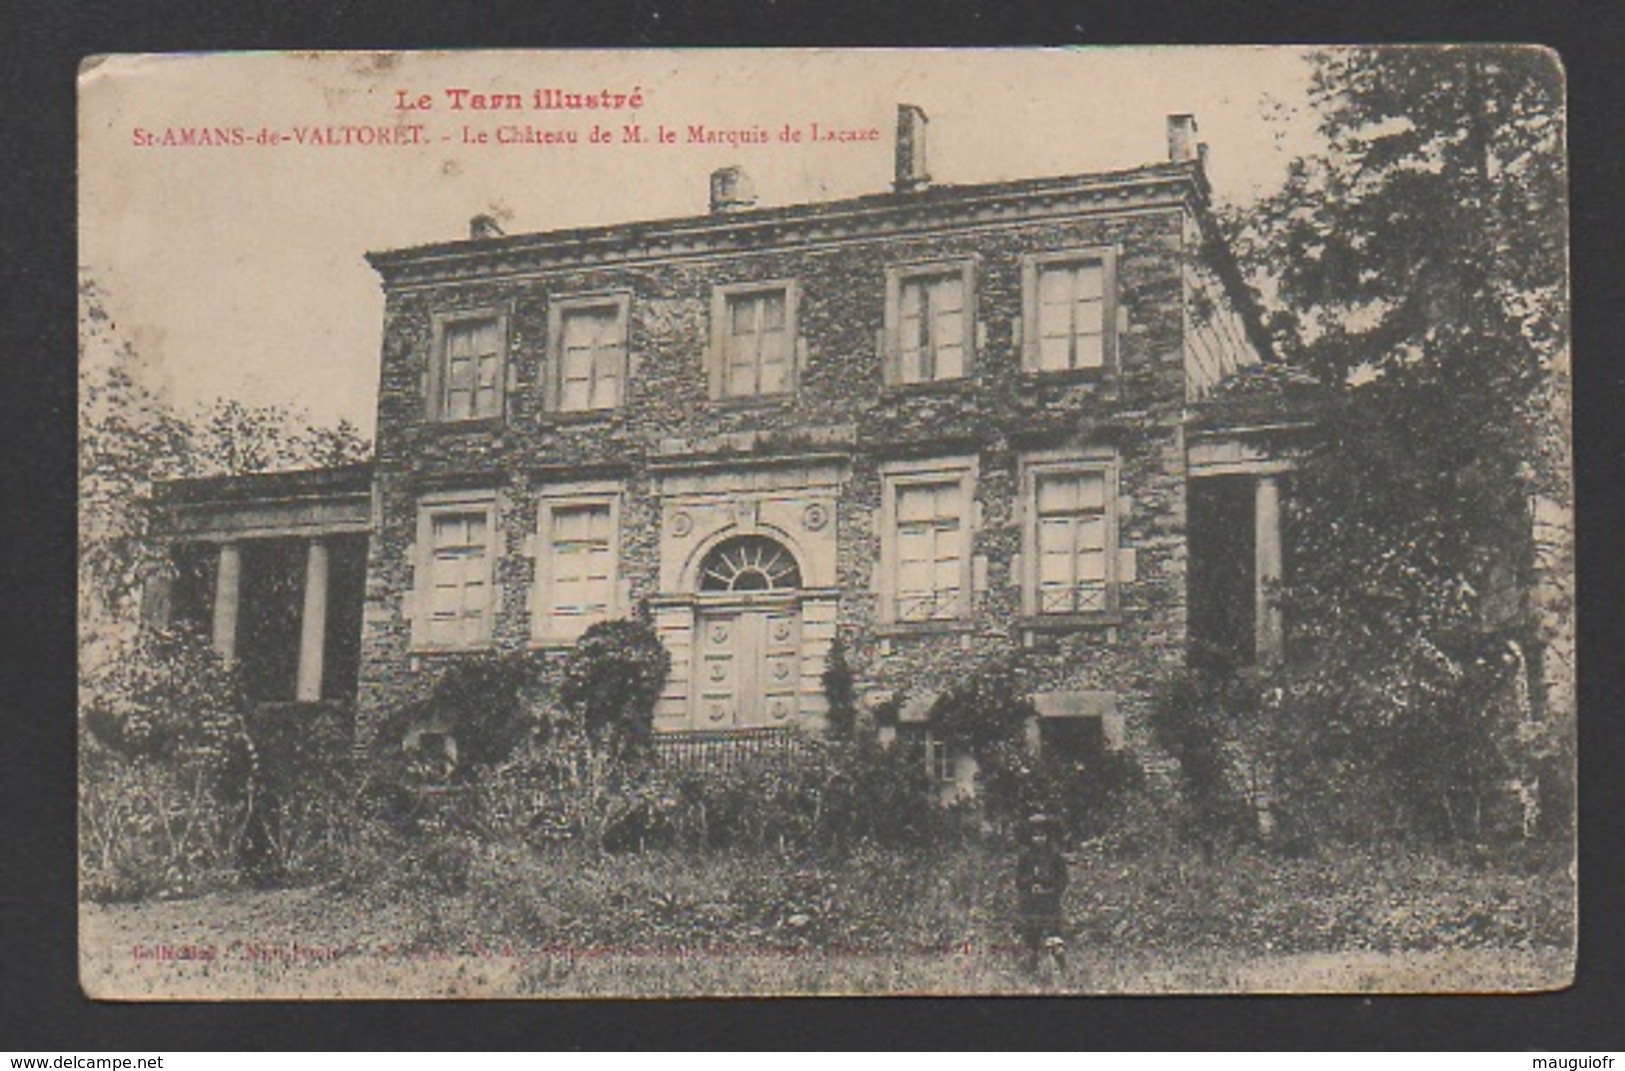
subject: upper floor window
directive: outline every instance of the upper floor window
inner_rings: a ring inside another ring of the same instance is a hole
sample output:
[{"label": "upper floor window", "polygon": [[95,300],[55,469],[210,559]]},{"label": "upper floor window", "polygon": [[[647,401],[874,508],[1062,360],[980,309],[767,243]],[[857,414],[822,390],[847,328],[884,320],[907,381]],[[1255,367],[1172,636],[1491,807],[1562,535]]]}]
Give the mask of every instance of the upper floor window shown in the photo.
[{"label": "upper floor window", "polygon": [[972,573],[971,538],[973,471],[970,461],[942,463],[903,463],[884,473],[884,499],[882,585],[886,619],[896,623],[960,620],[969,614]]},{"label": "upper floor window", "polygon": [[1023,367],[1030,371],[1057,372],[1108,368],[1115,362],[1116,258],[1114,250],[1098,249],[1029,256],[1024,262],[1024,326]]},{"label": "upper floor window", "polygon": [[893,384],[910,384],[960,378],[969,373],[974,332],[974,261],[892,269],[888,272],[886,381]]},{"label": "upper floor window", "polygon": [[738,398],[787,393],[795,390],[796,326],[796,288],[789,282],[718,287],[713,302],[713,342],[711,358],[711,392],[714,398]]},{"label": "upper floor window", "polygon": [[1103,614],[1116,610],[1118,573],[1114,512],[1116,471],[1114,461],[1099,459],[1040,459],[1024,464],[1024,495],[1028,519],[1023,535],[1027,561],[1023,586],[1024,611],[1030,616]]},{"label": "upper floor window", "polygon": [[502,413],[505,374],[506,316],[494,310],[441,316],[435,322],[429,389],[431,418],[453,421],[500,417]]},{"label": "upper floor window", "polygon": [[415,597],[413,638],[415,646],[452,649],[482,646],[491,641],[494,603],[493,578],[495,505],[492,496],[439,498],[427,501],[421,507],[419,526],[419,551],[415,565]]},{"label": "upper floor window", "polygon": [[624,402],[627,376],[629,294],[557,299],[550,303],[549,328],[551,361],[547,386],[550,409],[563,412],[584,412],[616,408]]}]

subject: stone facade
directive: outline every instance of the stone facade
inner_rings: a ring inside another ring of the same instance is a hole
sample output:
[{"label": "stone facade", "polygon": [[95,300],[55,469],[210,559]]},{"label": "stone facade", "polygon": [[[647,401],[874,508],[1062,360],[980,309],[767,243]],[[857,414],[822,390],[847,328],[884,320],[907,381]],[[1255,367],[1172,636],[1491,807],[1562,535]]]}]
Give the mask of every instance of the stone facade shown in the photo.
[{"label": "stone facade", "polygon": [[474,649],[561,648],[592,618],[645,613],[673,654],[674,671],[657,715],[661,731],[820,725],[824,658],[838,635],[866,697],[904,696],[905,712],[985,658],[1015,653],[1046,716],[1098,718],[1109,744],[1146,748],[1145,701],[1155,680],[1184,662],[1187,642],[1187,427],[1191,405],[1215,379],[1260,357],[1206,220],[1206,184],[1187,118],[1173,119],[1168,162],[1119,173],[974,186],[932,186],[900,172],[896,192],[832,203],[761,210],[728,198],[705,217],[538,235],[495,236],[371,255],[387,296],[358,703],[362,735],[382,711],[420,693],[448,661]]},{"label": "stone facade", "polygon": [[967,761],[932,744],[921,723],[935,693],[990,658],[1013,657],[1038,711],[1037,746],[1127,747],[1152,758],[1145,708],[1158,680],[1204,648],[1241,660],[1279,656],[1284,631],[1268,592],[1281,573],[1280,500],[1296,424],[1221,384],[1280,379],[1280,366],[1262,364],[1256,318],[1208,219],[1202,157],[1189,116],[1169,119],[1169,161],[1124,172],[972,186],[933,186],[924,171],[924,113],[901,107],[894,192],[825,204],[755,209],[749,179],[734,167],[712,176],[713,211],[704,217],[512,237],[476,217],[469,240],[371,255],[386,296],[376,455],[372,466],[174,484],[161,494],[178,582],[152,594],[155,612],[205,627],[223,656],[244,663],[261,701],[355,699],[363,743],[382,714],[422,695],[448,665],[477,652],[532,648],[561,655],[593,621],[635,615],[649,620],[674,660],[655,726],[700,748],[760,731],[819,729],[826,711],[821,676],[838,639],[865,701],[897,711],[945,782],[969,777]]}]

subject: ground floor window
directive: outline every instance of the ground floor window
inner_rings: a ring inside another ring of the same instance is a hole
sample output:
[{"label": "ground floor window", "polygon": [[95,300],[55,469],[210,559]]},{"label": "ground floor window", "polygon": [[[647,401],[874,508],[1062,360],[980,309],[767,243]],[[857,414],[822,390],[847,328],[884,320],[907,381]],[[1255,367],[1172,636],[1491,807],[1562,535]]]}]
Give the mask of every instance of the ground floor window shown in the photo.
[{"label": "ground floor window", "polygon": [[486,645],[493,639],[496,600],[494,586],[496,507],[493,495],[433,497],[420,504],[419,539],[414,582],[413,637],[415,647],[461,650]]},{"label": "ground floor window", "polygon": [[619,488],[611,485],[569,486],[552,488],[543,494],[538,512],[536,547],[536,596],[533,602],[532,633],[537,640],[571,641],[580,636],[591,624],[617,616],[621,611],[619,592]]},{"label": "ground floor window", "polygon": [[1039,621],[1060,622],[1101,617],[1118,610],[1118,583],[1124,578],[1117,536],[1117,463],[1110,451],[1069,453],[1059,452],[1026,456],[1022,462],[1022,498],[1023,532],[1022,605],[1024,617]]},{"label": "ground floor window", "polygon": [[926,624],[968,618],[971,608],[973,507],[975,480],[974,459],[895,463],[883,469],[881,586],[883,622]]}]

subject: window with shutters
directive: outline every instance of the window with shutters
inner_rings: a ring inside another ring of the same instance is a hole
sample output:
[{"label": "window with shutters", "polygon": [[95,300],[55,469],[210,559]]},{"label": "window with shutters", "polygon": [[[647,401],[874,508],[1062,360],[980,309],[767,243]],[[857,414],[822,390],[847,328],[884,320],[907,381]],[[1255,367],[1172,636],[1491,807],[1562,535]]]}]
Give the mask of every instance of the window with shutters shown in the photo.
[{"label": "window with shutters", "polygon": [[1106,590],[1108,577],[1106,556],[1105,473],[1097,471],[1039,474],[1036,481],[1036,548],[1038,556],[1038,609],[1041,614],[1099,612],[1107,609]]},{"label": "window with shutters", "polygon": [[915,757],[924,767],[932,783],[937,786],[951,786],[957,783],[957,771],[953,753],[946,741],[922,724],[905,724],[897,727],[897,741],[907,754]]},{"label": "window with shutters", "polygon": [[548,408],[557,412],[591,412],[615,409],[625,402],[628,383],[628,332],[629,294],[616,294],[556,299],[550,302],[549,320],[550,356],[548,387]]},{"label": "window with shutters", "polygon": [[749,398],[785,394],[796,390],[796,286],[787,282],[719,287],[714,294],[710,380],[712,397],[725,399]]},{"label": "window with shutters", "polygon": [[1116,255],[1111,249],[1033,255],[1024,261],[1024,286],[1023,367],[1029,371],[1048,373],[1101,370],[1115,365]]},{"label": "window with shutters", "polygon": [[435,357],[430,370],[429,394],[431,417],[444,421],[462,421],[502,417],[505,382],[506,316],[498,312],[483,311],[440,316],[435,319],[433,344]]},{"label": "window with shutters", "polygon": [[974,334],[974,262],[968,261],[948,264],[894,268],[888,272],[886,381],[896,386],[963,378],[970,373]]},{"label": "window with shutters", "polygon": [[894,624],[926,624],[963,620],[970,614],[972,573],[971,550],[973,470],[968,461],[934,468],[913,462],[884,471],[883,563],[881,576],[885,619]]},{"label": "window with shutters", "polygon": [[423,505],[419,525],[419,548],[415,571],[413,627],[414,647],[434,649],[464,649],[487,645],[492,639],[495,603],[494,582],[494,546],[495,506],[492,498],[445,499]]},{"label": "window with shutters", "polygon": [[1114,613],[1118,608],[1117,585],[1120,580],[1115,522],[1116,466],[1110,459],[1083,461],[1073,459],[1034,462],[1024,465],[1024,501],[1027,518],[1024,535],[1023,608],[1028,617],[1057,619],[1084,618]]},{"label": "window with shutters", "polygon": [[569,641],[579,637],[590,625],[619,615],[618,542],[618,492],[606,487],[591,495],[579,489],[552,491],[543,496],[538,514],[537,547],[537,597],[533,605],[532,633],[539,641]]}]

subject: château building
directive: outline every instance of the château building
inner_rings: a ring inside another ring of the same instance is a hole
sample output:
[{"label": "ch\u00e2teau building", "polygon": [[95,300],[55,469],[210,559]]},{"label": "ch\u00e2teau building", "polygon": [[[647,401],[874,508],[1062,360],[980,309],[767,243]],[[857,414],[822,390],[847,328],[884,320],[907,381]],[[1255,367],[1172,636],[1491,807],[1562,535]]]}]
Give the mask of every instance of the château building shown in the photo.
[{"label": "ch\u00e2teau building", "polygon": [[363,740],[384,711],[421,695],[451,661],[489,649],[566,649],[595,621],[638,614],[650,621],[673,657],[655,728],[715,739],[821,726],[825,661],[838,638],[865,700],[900,699],[902,729],[920,722],[933,694],[990,656],[1014,655],[1041,717],[1032,737],[1043,748],[1147,748],[1146,702],[1157,679],[1203,653],[1242,662],[1279,656],[1284,628],[1269,595],[1283,568],[1281,493],[1295,427],[1273,391],[1234,391],[1229,384],[1284,381],[1210,215],[1204,153],[1192,116],[1169,117],[1167,159],[1124,171],[968,185],[937,184],[927,170],[925,113],[900,105],[892,188],[836,202],[761,207],[739,167],[711,174],[707,215],[513,236],[478,216],[465,240],[369,254],[386,296],[375,459],[370,466],[169,484],[160,495],[178,566],[168,612],[197,620],[264,699],[353,701]]}]

